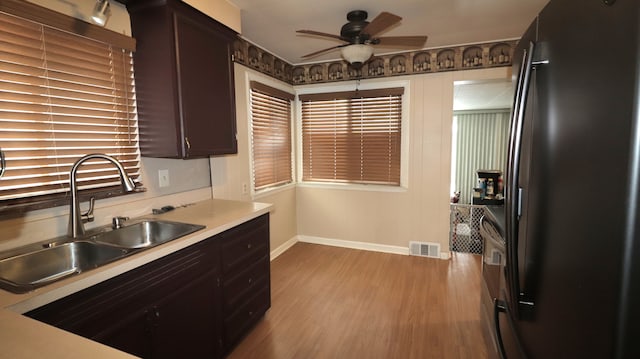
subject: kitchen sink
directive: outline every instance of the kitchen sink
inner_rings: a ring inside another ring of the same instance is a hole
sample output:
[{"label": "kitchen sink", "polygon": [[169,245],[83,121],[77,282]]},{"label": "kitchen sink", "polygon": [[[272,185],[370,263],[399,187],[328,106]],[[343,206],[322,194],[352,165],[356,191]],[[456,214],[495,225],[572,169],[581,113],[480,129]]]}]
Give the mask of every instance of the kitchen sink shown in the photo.
[{"label": "kitchen sink", "polygon": [[97,243],[124,248],[147,248],[167,242],[194,232],[204,228],[204,226],[191,224],[165,221],[151,220],[143,220],[143,221],[125,226],[121,228],[95,235],[91,239]]},{"label": "kitchen sink", "polygon": [[106,264],[205,228],[205,226],[184,223],[147,219],[139,219],[120,228],[114,229],[107,227],[98,228],[94,232],[76,240],[68,237],[60,237],[50,241],[30,245],[7,252],[0,255],[0,288],[16,293],[24,293],[46,285]]},{"label": "kitchen sink", "polygon": [[0,287],[14,292],[23,293],[53,282],[103,265],[125,256],[128,252],[120,248],[84,241],[76,241],[34,251],[0,260]]}]

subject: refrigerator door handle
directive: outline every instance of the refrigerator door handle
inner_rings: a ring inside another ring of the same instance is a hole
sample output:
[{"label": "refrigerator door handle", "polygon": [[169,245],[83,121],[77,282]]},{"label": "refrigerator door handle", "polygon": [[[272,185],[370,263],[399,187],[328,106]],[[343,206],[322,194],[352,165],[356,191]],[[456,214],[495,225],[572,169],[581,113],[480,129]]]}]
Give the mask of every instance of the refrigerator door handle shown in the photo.
[{"label": "refrigerator door handle", "polygon": [[494,300],[494,334],[498,348],[498,352],[501,359],[506,359],[506,353],[504,348],[504,344],[502,339],[502,335],[500,327],[499,317],[500,313],[506,313],[506,306],[504,302],[496,298]]},{"label": "refrigerator door handle", "polygon": [[535,48],[535,43],[530,41],[528,49],[523,50],[523,58],[518,78],[511,123],[511,132],[508,159],[508,171],[509,175],[507,183],[506,222],[507,266],[506,271],[509,290],[509,301],[512,305],[511,309],[515,317],[519,318],[519,303],[523,293],[520,292],[518,254],[518,222],[523,213],[523,188],[519,187],[519,175],[521,159],[521,147],[524,123],[525,111],[533,67],[533,55]]},{"label": "refrigerator door handle", "polygon": [[[523,348],[514,327],[513,321],[509,307],[505,301],[496,298],[494,301],[494,334],[500,359],[527,359],[528,357]],[[501,328],[500,323],[500,314],[503,313],[506,320],[507,328]],[[503,337],[502,329],[506,329],[509,330],[510,335]],[[509,350],[507,355],[507,348],[505,348],[505,339],[507,339],[506,343]]]}]

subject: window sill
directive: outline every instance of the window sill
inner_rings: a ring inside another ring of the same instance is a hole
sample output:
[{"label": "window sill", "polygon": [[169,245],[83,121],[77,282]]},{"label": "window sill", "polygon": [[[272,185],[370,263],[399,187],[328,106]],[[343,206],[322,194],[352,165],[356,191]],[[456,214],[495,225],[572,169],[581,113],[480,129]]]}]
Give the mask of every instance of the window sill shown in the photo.
[{"label": "window sill", "polygon": [[401,186],[397,186],[370,184],[339,183],[311,182],[299,182],[297,186],[305,188],[315,188],[330,189],[351,190],[364,191],[381,192],[407,192],[408,188]]},{"label": "window sill", "polygon": [[293,182],[275,187],[268,188],[260,190],[256,192],[252,195],[252,199],[259,199],[267,196],[276,194],[296,187],[296,183]]},{"label": "window sill", "polygon": [[[63,193],[43,196],[37,198],[33,197],[13,200],[6,200],[0,204],[0,220],[22,217],[27,212],[38,210],[47,209],[56,207],[69,206],[70,196],[68,191]],[[80,202],[88,201],[92,197],[97,200],[131,195],[145,192],[148,190],[140,184],[133,192],[123,192],[120,186],[111,186],[100,189],[88,190],[80,190],[78,194]]]}]

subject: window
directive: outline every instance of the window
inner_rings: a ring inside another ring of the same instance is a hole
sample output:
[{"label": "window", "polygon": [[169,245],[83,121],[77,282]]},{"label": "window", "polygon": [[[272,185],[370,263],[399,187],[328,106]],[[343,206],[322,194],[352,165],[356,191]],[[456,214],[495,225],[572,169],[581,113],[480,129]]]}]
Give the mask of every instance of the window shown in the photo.
[{"label": "window", "polygon": [[308,181],[400,185],[401,117],[403,87],[385,89],[349,92],[299,95],[302,105],[302,142],[303,180]]},{"label": "window", "polygon": [[[6,159],[6,172],[0,180],[0,199],[3,205],[22,206],[29,204],[32,208],[47,207],[68,202],[65,198],[69,185],[69,171],[74,162],[82,156],[91,153],[103,153],[114,156],[123,164],[129,175],[136,181],[139,176],[139,156],[131,48],[127,49],[54,28],[16,16],[0,12],[0,117],[0,148]],[[112,165],[101,161],[92,161],[80,167],[78,178],[79,188],[100,198],[118,192],[120,183],[117,171]],[[13,2],[21,16],[32,18],[69,21],[66,16],[23,2]],[[92,29],[99,32],[108,30]]]},{"label": "window", "polygon": [[250,96],[252,131],[253,171],[254,187],[256,191],[285,184],[292,182],[291,109],[291,101],[295,98],[292,94],[267,86],[253,80],[250,84],[251,89]]}]

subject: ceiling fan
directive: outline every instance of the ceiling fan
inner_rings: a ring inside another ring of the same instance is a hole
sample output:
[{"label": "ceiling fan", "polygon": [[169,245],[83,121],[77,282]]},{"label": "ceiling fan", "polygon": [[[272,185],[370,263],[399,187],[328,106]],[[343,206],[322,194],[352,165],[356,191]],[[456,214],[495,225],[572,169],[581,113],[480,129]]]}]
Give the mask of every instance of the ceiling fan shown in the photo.
[{"label": "ceiling fan", "polygon": [[302,58],[309,58],[340,48],[343,58],[349,62],[353,67],[359,67],[372,57],[373,51],[372,45],[410,47],[414,47],[418,48],[423,46],[427,40],[427,36],[407,36],[385,37],[376,37],[376,35],[386,30],[401,21],[402,17],[386,12],[382,12],[370,22],[366,20],[368,16],[367,12],[363,10],[352,10],[347,15],[348,22],[341,27],[340,35],[336,35],[312,30],[297,30],[296,33],[332,38],[346,43],[339,45],[324,49],[302,56]]}]

